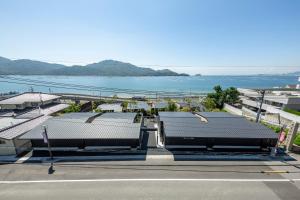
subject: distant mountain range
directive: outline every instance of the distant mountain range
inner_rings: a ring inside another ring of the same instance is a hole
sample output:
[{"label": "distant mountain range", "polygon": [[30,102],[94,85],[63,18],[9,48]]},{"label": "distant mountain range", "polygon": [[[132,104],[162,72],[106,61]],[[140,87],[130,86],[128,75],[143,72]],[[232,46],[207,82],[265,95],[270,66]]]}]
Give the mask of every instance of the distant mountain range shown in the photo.
[{"label": "distant mountain range", "polygon": [[136,66],[131,64],[113,60],[106,60],[96,63],[90,64],[83,66],[78,65],[72,66],[67,66],[60,64],[54,64],[45,62],[35,61],[27,59],[11,60],[0,56],[0,74],[3,75],[59,75],[82,76],[190,76],[187,74],[180,74],[170,70],[166,69],[160,70],[156,70],[149,68],[144,68]]},{"label": "distant mountain range", "polygon": [[293,72],[278,74],[257,74],[254,76],[279,76],[277,75],[282,76],[300,76],[300,71],[295,71],[297,72]]},{"label": "distant mountain range", "polygon": [[288,74],[282,74],[285,75],[298,76],[300,76],[300,71],[295,71],[297,72],[286,73]]}]

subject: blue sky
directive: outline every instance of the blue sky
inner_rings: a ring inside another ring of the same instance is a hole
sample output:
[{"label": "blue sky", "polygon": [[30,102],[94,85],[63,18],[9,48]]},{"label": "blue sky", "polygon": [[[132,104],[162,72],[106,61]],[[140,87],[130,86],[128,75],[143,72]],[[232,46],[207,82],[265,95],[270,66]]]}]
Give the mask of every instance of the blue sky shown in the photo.
[{"label": "blue sky", "polygon": [[53,0],[49,1],[31,0],[0,0],[0,56],[11,58],[26,58],[68,64],[85,64],[107,59],[113,59],[132,63],[141,66],[150,66],[155,69],[166,68],[179,72],[210,74],[236,74],[279,73],[300,70],[300,1],[296,0],[186,0],[179,1],[175,0],[102,0]]}]

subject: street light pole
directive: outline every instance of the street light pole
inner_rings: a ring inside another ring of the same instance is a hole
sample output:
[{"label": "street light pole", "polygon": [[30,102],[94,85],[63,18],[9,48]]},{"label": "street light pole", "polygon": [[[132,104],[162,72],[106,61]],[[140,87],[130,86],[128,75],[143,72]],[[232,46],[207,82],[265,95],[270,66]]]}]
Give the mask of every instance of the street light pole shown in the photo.
[{"label": "street light pole", "polygon": [[51,159],[53,159],[53,155],[51,149],[50,141],[49,140],[47,130],[47,128],[44,124],[43,129],[44,130],[42,134],[43,135],[44,143],[47,143],[49,154]]},{"label": "street light pole", "polygon": [[265,94],[265,90],[262,90],[261,93],[262,95],[260,104],[258,112],[257,111],[256,123],[260,122],[259,121],[260,116],[263,103]]}]

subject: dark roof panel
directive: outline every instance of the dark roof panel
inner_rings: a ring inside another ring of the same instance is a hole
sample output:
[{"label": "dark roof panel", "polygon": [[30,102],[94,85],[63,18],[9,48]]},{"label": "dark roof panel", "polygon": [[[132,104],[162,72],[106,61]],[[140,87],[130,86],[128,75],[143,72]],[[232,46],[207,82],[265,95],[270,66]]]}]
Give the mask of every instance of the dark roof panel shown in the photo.
[{"label": "dark roof panel", "polygon": [[88,120],[92,117],[97,116],[95,115],[99,115],[99,113],[87,112],[79,112],[75,113],[67,113],[61,116],[54,118],[57,119],[65,121],[82,122],[86,122]]},{"label": "dark roof panel", "polygon": [[[207,120],[207,122],[201,121],[200,117],[191,113],[179,112],[170,114],[165,112],[159,112],[160,119],[163,123],[166,137],[192,137],[215,138],[277,138],[277,135],[270,129],[262,125],[257,123],[251,122],[242,117],[236,117],[232,115],[225,113],[225,115],[220,113],[216,114],[205,114],[205,116],[214,116],[212,117],[205,117]],[[220,117],[223,115],[225,117]]]},{"label": "dark roof panel", "polygon": [[206,118],[243,118],[242,116],[236,115],[231,114],[226,112],[198,112],[196,113]]},{"label": "dark roof panel", "polygon": [[[71,113],[63,116],[59,117],[52,118],[48,120],[41,125],[28,132],[28,133],[21,137],[21,139],[42,139],[42,127],[44,124],[47,128],[48,134],[49,139],[139,139],[140,135],[140,123],[133,123],[136,113],[105,113],[98,117],[95,115],[99,115],[101,113]],[[85,123],[91,117],[97,117],[90,123]]]}]

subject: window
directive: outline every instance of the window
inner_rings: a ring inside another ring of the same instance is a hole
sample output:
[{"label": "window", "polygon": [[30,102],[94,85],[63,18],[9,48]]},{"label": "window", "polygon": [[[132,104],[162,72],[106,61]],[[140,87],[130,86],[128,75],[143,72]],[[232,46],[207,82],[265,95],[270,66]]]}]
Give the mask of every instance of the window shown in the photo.
[{"label": "window", "polygon": [[4,140],[0,140],[0,144],[5,144],[5,141]]}]

